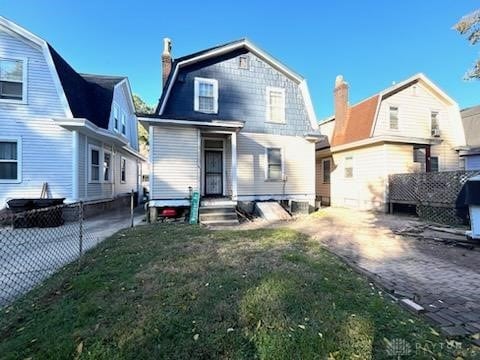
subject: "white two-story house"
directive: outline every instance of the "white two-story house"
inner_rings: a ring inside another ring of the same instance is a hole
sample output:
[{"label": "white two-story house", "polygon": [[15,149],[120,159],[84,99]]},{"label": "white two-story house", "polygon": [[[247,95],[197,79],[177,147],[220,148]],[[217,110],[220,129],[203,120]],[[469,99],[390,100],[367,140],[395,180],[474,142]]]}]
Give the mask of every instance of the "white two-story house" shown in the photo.
[{"label": "white two-story house", "polygon": [[48,197],[63,198],[70,202],[82,200],[95,202],[112,201],[132,191],[139,191],[140,165],[144,158],[138,154],[137,122],[129,83],[127,77],[119,77],[79,74],[45,41],[23,28],[0,16],[0,208],[5,207],[8,200],[15,198],[39,198],[43,188],[47,189]]},{"label": "white two-story house", "polygon": [[335,115],[320,123],[321,132],[329,138],[316,144],[316,189],[317,199],[324,205],[387,211],[388,179],[389,174],[417,172],[464,170],[464,164],[457,151],[465,144],[465,138],[458,104],[424,75],[418,74],[351,106],[348,102],[348,85],[341,76],[337,77],[334,93]]}]

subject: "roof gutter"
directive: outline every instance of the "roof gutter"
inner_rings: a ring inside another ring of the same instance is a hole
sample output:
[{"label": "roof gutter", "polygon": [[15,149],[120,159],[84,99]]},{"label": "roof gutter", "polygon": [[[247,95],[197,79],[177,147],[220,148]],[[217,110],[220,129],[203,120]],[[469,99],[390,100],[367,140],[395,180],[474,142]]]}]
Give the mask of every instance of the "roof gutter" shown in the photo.
[{"label": "roof gutter", "polygon": [[189,120],[171,119],[167,119],[151,117],[138,117],[139,121],[148,125],[169,125],[192,126],[223,128],[240,129],[244,127],[244,122],[235,120],[223,120],[201,121]]},{"label": "roof gutter", "polygon": [[331,152],[338,152],[352,149],[375,144],[380,143],[397,143],[410,144],[433,145],[441,143],[441,140],[436,139],[420,138],[410,137],[394,136],[390,136],[379,136],[365,139],[346,144],[331,147]]},{"label": "roof gutter", "polygon": [[128,140],[123,136],[119,134],[116,135],[105,129],[99,127],[87,119],[83,118],[54,118],[55,123],[60,126],[68,130],[75,131],[79,131],[84,133],[87,135],[101,140],[112,141],[117,145],[122,146],[129,146]]}]

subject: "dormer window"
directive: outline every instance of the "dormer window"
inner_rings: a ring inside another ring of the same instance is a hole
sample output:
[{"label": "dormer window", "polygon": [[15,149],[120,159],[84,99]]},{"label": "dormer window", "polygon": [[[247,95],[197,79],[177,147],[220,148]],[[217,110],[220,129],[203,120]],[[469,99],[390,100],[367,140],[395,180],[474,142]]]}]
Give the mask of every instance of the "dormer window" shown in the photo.
[{"label": "dormer window", "polygon": [[123,111],[122,114],[122,119],[121,117],[122,126],[122,134],[125,135],[126,135],[126,115]]},{"label": "dormer window", "polygon": [[12,101],[21,102],[25,100],[25,96],[24,92],[25,86],[24,61],[16,59],[10,59],[0,58],[0,100]]},{"label": "dormer window", "polygon": [[199,78],[195,78],[194,85],[194,111],[210,114],[214,114],[218,112],[218,81],[214,79]]},{"label": "dormer window", "polygon": [[114,130],[117,131],[119,130],[119,110],[117,105],[115,104],[114,103],[113,110],[113,116],[114,126]]}]

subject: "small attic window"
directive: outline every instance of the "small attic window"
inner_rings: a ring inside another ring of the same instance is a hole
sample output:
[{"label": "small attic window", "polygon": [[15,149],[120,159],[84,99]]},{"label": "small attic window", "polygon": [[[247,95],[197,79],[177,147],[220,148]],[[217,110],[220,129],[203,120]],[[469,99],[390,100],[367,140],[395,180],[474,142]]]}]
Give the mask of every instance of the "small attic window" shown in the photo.
[{"label": "small attic window", "polygon": [[249,69],[249,60],[248,56],[240,56],[239,59],[239,68],[242,69]]}]

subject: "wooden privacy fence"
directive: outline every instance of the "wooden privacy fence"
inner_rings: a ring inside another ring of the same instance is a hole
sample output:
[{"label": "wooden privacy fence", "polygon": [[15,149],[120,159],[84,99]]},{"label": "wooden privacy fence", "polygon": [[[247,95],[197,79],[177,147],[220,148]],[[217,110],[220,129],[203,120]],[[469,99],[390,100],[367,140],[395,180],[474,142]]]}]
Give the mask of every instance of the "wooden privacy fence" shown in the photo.
[{"label": "wooden privacy fence", "polygon": [[456,204],[457,199],[467,179],[473,176],[480,174],[480,171],[457,171],[418,173],[395,174],[389,176],[389,195],[390,209],[393,210],[393,204],[406,204],[415,205],[417,214],[424,219],[436,222],[450,224],[458,224],[464,221],[457,213]]}]

